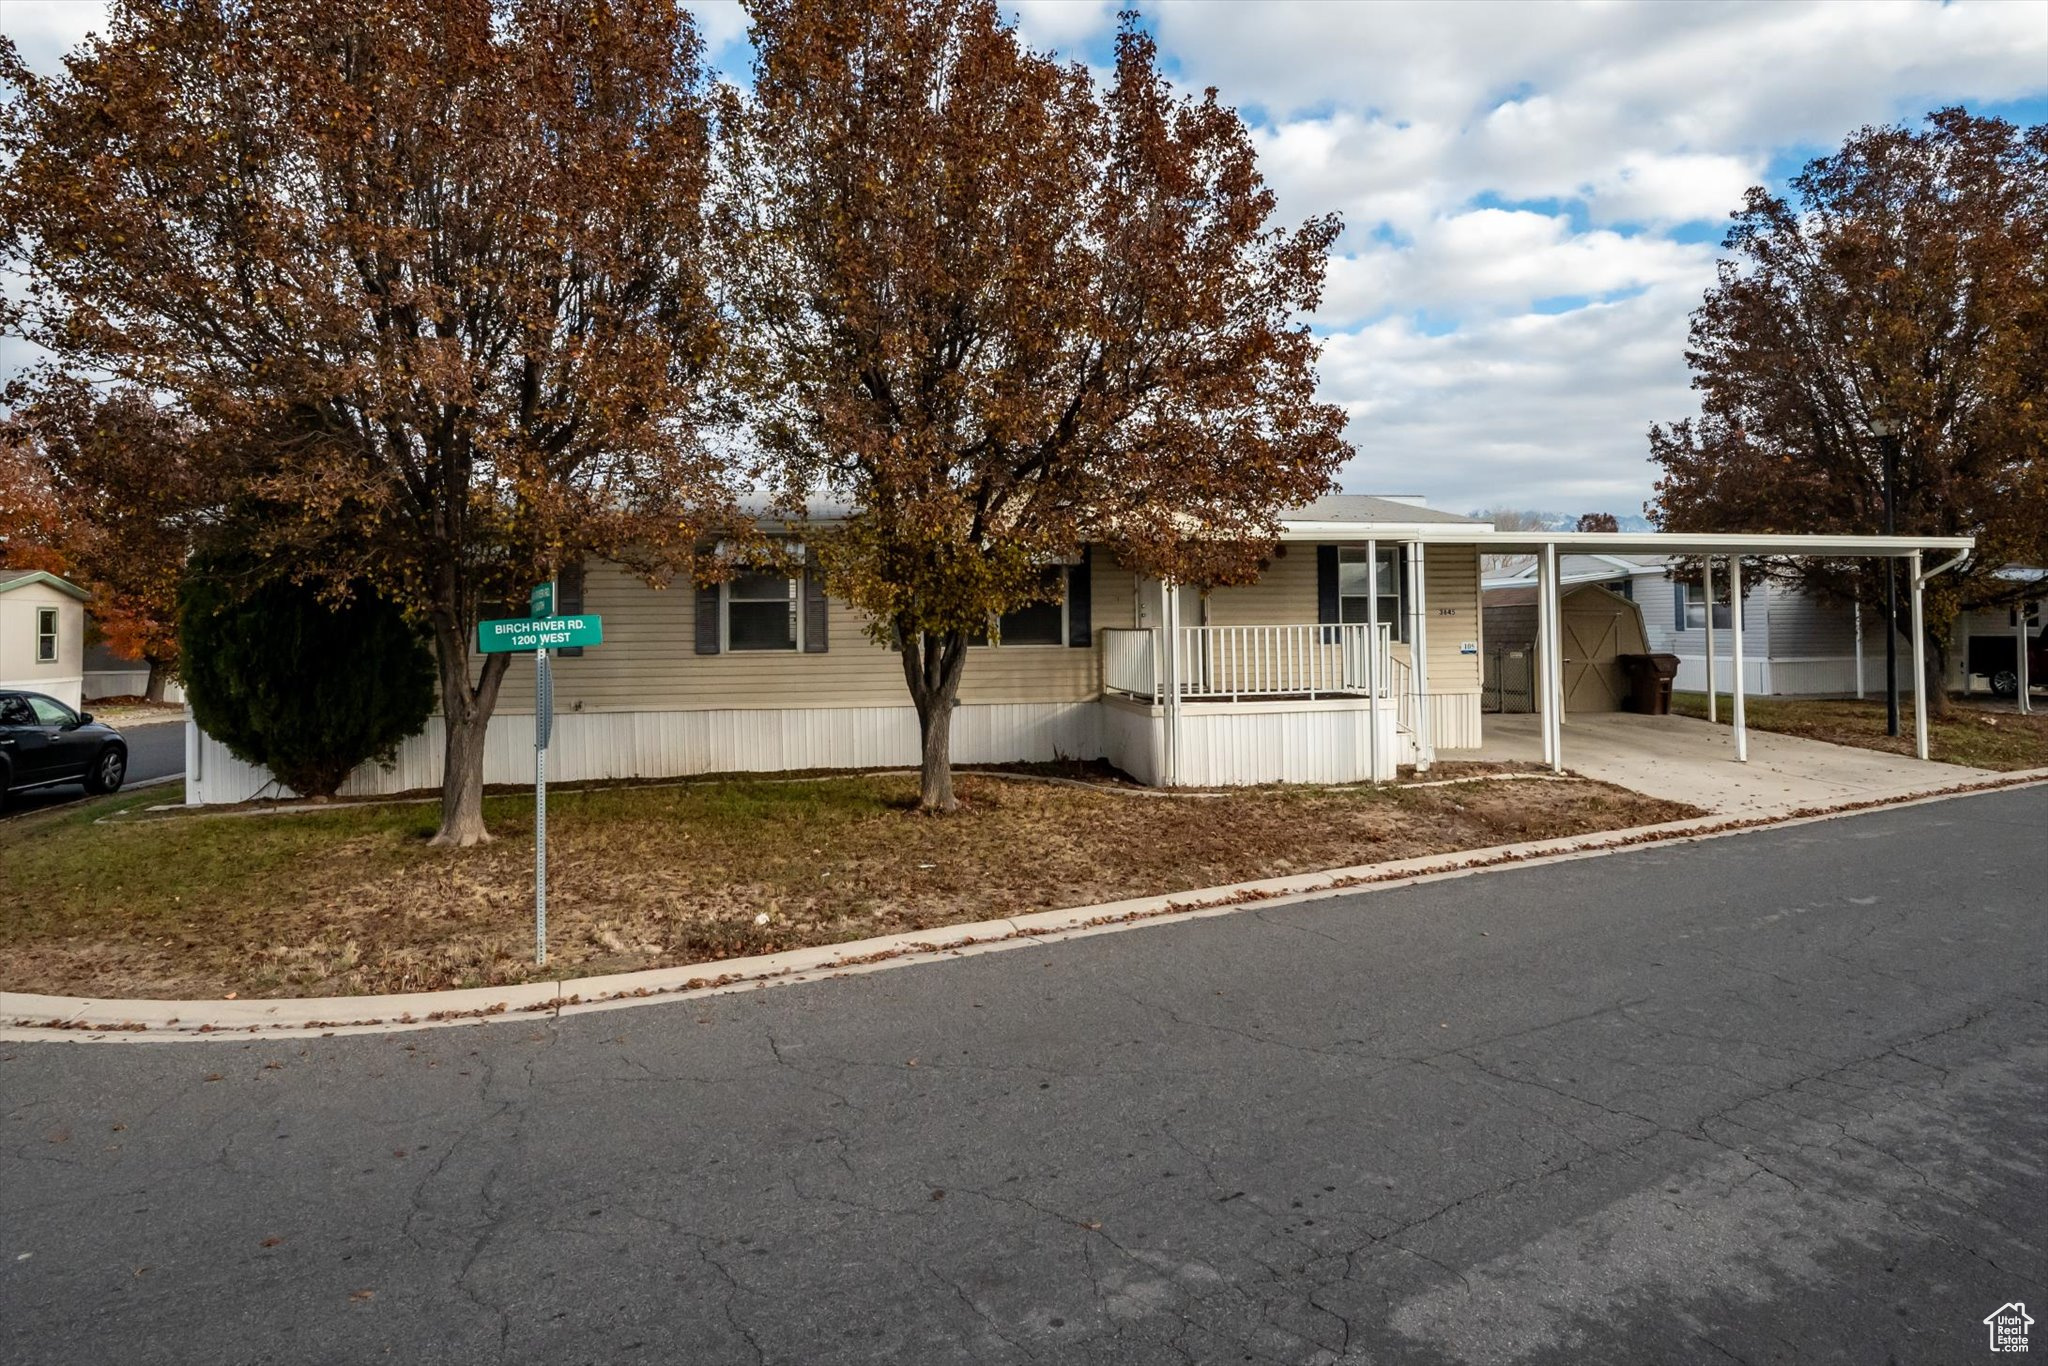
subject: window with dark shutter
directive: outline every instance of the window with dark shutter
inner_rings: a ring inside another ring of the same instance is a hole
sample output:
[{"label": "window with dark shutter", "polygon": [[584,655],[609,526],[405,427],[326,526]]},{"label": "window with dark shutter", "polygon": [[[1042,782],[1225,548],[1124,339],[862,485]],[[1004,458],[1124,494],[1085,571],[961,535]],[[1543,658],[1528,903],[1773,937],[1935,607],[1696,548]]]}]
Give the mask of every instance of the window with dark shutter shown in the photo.
[{"label": "window with dark shutter", "polygon": [[1084,546],[1081,560],[1078,564],[1069,568],[1067,576],[1067,642],[1070,647],[1086,648],[1092,645],[1092,627],[1091,618],[1092,598],[1091,567],[1092,547]]},{"label": "window with dark shutter", "polygon": [[808,653],[826,653],[829,648],[828,627],[829,605],[820,576],[815,569],[807,569],[803,576],[803,652]]},{"label": "window with dark shutter", "polygon": [[694,612],[694,649],[698,655],[715,655],[720,653],[722,638],[719,585],[699,585],[695,593]]},{"label": "window with dark shutter", "polygon": [[[582,615],[585,611],[585,570],[582,562],[578,561],[563,566],[558,573],[556,589],[556,615],[561,616]],[[556,658],[575,658],[584,655],[584,646],[563,647],[554,652]]]}]

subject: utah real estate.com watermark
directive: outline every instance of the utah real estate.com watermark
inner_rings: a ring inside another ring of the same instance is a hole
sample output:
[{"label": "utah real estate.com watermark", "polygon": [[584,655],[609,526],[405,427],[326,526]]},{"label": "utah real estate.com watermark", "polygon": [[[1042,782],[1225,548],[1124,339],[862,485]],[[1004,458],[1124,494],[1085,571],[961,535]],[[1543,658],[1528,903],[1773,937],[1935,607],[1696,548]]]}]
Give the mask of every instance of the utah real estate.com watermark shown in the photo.
[{"label": "utah real estate.com watermark", "polygon": [[2034,1321],[2023,1302],[2014,1301],[2003,1305],[1981,1320],[1988,1332],[1988,1345],[1991,1352],[2024,1353],[2029,1352],[2028,1331]]}]

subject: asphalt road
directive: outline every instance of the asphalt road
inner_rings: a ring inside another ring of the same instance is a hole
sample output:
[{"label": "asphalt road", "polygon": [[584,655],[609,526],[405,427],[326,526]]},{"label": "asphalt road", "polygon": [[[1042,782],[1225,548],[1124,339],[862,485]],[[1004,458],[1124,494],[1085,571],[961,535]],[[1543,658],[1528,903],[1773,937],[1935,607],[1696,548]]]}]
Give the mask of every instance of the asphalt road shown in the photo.
[{"label": "asphalt road", "polygon": [[805,986],[567,1018],[358,1039],[0,1048],[0,1360],[14,1362],[1400,1362],[1404,1363],[1975,1362],[1987,1353],[1982,1318],[2009,1300],[2048,1304],[2048,845],[2048,787],[1167,926]]},{"label": "asphalt road", "polygon": [[[132,785],[153,779],[183,774],[185,764],[184,725],[174,720],[119,728],[130,750],[126,783]],[[87,796],[81,784],[72,783],[9,794],[3,815],[13,815],[79,800]]]}]

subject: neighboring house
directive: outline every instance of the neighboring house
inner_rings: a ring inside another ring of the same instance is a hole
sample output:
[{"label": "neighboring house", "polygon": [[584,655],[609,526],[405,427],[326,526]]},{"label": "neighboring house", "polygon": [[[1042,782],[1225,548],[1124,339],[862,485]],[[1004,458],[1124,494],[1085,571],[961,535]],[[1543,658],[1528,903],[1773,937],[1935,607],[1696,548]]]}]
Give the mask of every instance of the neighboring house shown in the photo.
[{"label": "neighboring house", "polygon": [[[1398,499],[1339,494],[1289,513],[1275,557],[1255,585],[1168,594],[1095,547],[1073,564],[1048,567],[1065,599],[1006,616],[992,642],[971,648],[952,725],[952,755],[959,764],[1105,758],[1145,782],[1360,781],[1441,749],[1479,744],[1479,551],[1471,545],[1419,544],[1421,532],[1486,532],[1489,526]],[[897,655],[869,637],[866,621],[808,577],[745,573],[718,587],[654,590],[621,566],[594,563],[562,584],[562,609],[600,615],[606,642],[554,668],[556,735],[549,772],[563,781],[741,771],[916,766],[919,734]],[[486,782],[531,781],[533,665],[519,658],[508,673],[487,741]],[[269,778],[194,729],[188,754],[188,800],[243,801],[267,789]],[[401,748],[391,768],[364,767],[344,793],[404,791],[438,783],[441,740],[438,721]],[[1367,600],[1369,544],[1378,554],[1379,601]],[[1418,688],[1413,641],[1425,640]]]},{"label": "neighboring house", "polygon": [[85,604],[91,595],[83,588],[44,571],[0,571],[0,688],[40,692],[79,710],[82,704]]}]

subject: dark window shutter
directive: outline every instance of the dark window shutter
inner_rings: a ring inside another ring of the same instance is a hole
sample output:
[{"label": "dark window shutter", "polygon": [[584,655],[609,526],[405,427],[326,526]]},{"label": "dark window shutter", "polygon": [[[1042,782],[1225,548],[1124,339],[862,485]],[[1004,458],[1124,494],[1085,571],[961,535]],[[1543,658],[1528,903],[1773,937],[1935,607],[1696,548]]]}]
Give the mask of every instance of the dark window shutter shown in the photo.
[{"label": "dark window shutter", "polygon": [[720,588],[714,584],[697,587],[695,598],[695,653],[702,655],[715,655],[721,652],[721,636],[719,602]]},{"label": "dark window shutter", "polygon": [[1673,586],[1674,590],[1673,604],[1674,608],[1674,631],[1682,631],[1688,630],[1687,619],[1686,585],[1682,582],[1675,582]]},{"label": "dark window shutter", "polygon": [[1092,595],[1091,568],[1092,546],[1084,546],[1081,561],[1067,569],[1068,646],[1085,649],[1092,645]]},{"label": "dark window shutter", "polygon": [[[556,598],[556,613],[560,616],[582,615],[585,610],[585,568],[581,560],[562,566],[557,575]],[[585,647],[576,646],[562,648],[554,653],[561,658],[582,657]]]},{"label": "dark window shutter", "polygon": [[815,569],[805,569],[802,580],[804,647],[804,653],[823,653],[828,651],[828,601],[819,575]]},{"label": "dark window shutter", "polygon": [[1319,624],[1333,625],[1341,622],[1341,607],[1339,595],[1339,548],[1334,545],[1320,545],[1316,547],[1317,561],[1317,607]]}]

